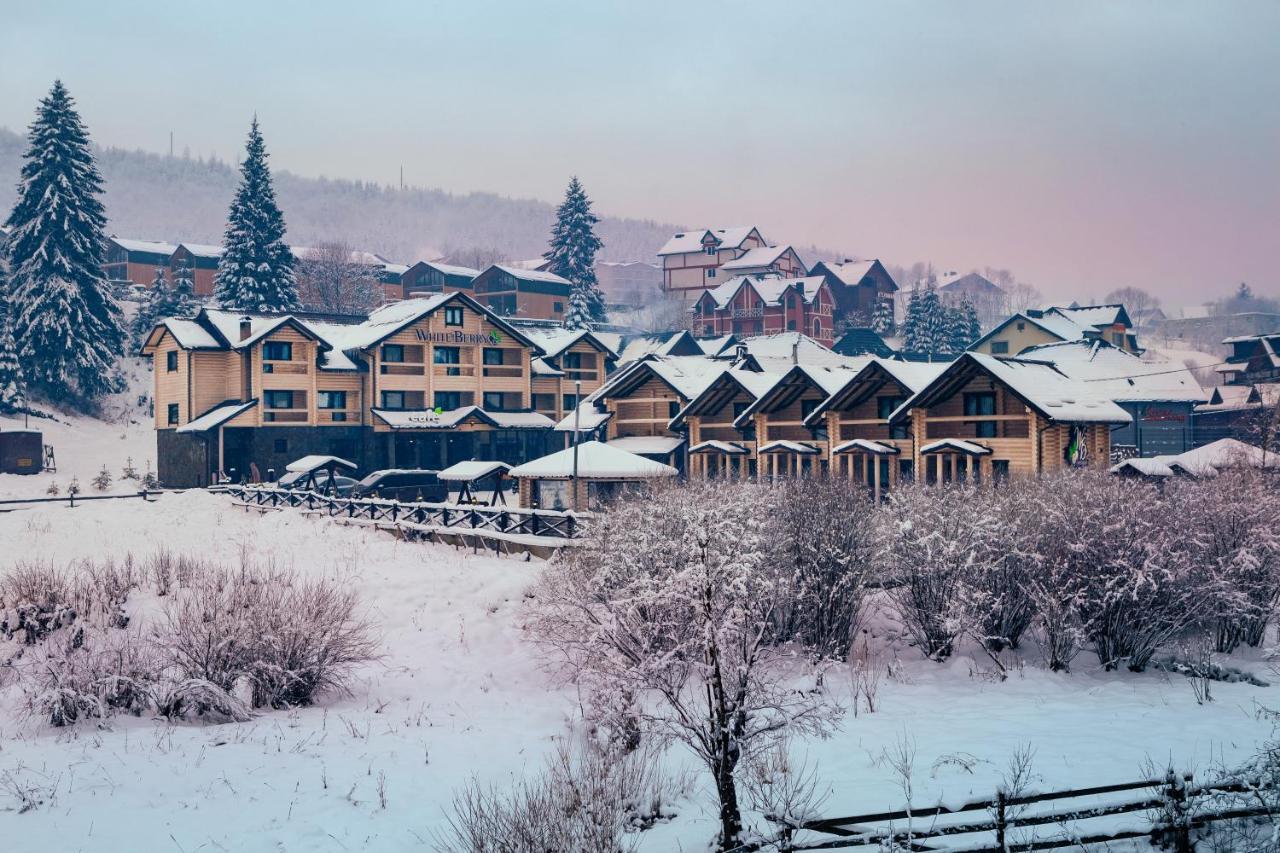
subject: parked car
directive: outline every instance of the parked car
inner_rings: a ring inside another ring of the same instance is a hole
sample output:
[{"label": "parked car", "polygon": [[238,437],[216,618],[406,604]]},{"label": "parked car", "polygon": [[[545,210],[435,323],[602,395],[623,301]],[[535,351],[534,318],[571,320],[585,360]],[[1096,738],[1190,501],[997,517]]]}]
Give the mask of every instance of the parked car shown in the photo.
[{"label": "parked car", "polygon": [[386,469],[373,472],[360,481],[350,493],[352,497],[377,497],[404,501],[445,502],[448,498],[449,491],[448,484],[439,481],[437,470],[416,469]]},{"label": "parked car", "polygon": [[[293,472],[285,474],[277,483],[277,487],[284,489],[300,489],[305,488],[309,472]],[[333,492],[338,496],[348,496],[360,482],[353,478],[339,474],[334,476],[334,487]],[[316,491],[327,492],[329,488],[329,475],[325,472],[317,472],[315,475]]]}]

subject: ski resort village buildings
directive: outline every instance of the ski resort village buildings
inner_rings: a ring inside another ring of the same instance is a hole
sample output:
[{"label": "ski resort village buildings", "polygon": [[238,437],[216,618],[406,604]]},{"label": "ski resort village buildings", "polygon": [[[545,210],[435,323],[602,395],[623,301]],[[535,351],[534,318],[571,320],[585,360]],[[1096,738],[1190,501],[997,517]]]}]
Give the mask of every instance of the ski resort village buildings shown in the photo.
[{"label": "ski resort village buildings", "polygon": [[1132,323],[1123,305],[1096,305],[1081,307],[1051,307],[1043,310],[1035,309],[1015,314],[1002,321],[970,346],[972,350],[993,355],[1017,355],[1034,346],[1066,341],[1087,340],[1103,340],[1127,352],[1141,354]]}]

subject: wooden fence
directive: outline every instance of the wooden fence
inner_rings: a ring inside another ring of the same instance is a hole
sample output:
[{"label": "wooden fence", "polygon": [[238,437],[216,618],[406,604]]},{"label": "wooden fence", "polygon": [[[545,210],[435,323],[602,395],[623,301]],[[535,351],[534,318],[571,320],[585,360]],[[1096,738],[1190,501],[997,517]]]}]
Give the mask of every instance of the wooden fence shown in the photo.
[{"label": "wooden fence", "polygon": [[405,502],[376,498],[355,498],[325,495],[310,491],[282,489],[257,485],[221,485],[212,487],[210,491],[226,493],[251,507],[293,507],[334,517],[384,523],[399,526],[427,528],[455,528],[510,537],[530,536],[551,539],[573,540],[582,536],[582,521],[590,517],[586,514],[548,510],[417,502]]},{"label": "wooden fence", "polygon": [[0,500],[0,512],[4,512],[27,505],[49,503],[64,503],[73,509],[77,504],[92,501],[131,499],[141,499],[147,502],[154,502],[162,490],[150,490],[144,489],[134,493],[98,495],[72,494],[64,496],[49,496],[25,499],[8,499]]},{"label": "wooden fence", "polygon": [[[736,848],[736,853],[766,849],[801,851],[865,847],[919,851],[963,851],[967,853],[1008,853],[1073,847],[1078,849],[1120,841],[1145,839],[1159,849],[1188,853],[1193,850],[1193,832],[1216,822],[1261,817],[1274,811],[1257,796],[1270,786],[1257,780],[1229,780],[1196,786],[1191,775],[1168,774],[1164,779],[1149,779],[1111,785],[1009,796],[1001,792],[991,799],[975,800],[952,806],[942,805],[877,813],[818,819],[796,823],[772,815],[768,819],[781,827],[784,842],[767,845],[755,843]],[[1091,821],[1125,814],[1141,815],[1145,826],[1089,827]],[[806,840],[806,833],[837,837],[829,840]]]}]

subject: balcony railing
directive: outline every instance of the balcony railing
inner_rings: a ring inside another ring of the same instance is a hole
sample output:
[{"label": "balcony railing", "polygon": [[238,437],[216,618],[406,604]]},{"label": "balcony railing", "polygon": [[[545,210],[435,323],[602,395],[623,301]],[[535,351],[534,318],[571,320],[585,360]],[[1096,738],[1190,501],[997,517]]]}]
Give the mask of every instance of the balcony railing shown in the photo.
[{"label": "balcony railing", "polygon": [[523,376],[523,367],[515,365],[485,365],[483,369],[483,376],[488,377],[496,377],[519,378]]},{"label": "balcony railing", "polygon": [[401,375],[414,376],[425,375],[425,365],[420,363],[416,364],[402,363],[383,363],[380,367],[381,374],[386,375]]},{"label": "balcony railing", "polygon": [[564,372],[566,378],[570,380],[590,381],[594,381],[598,379],[599,375],[598,371],[594,369],[566,369]]},{"label": "balcony railing", "polygon": [[264,422],[289,423],[305,423],[308,419],[308,414],[307,410],[266,410],[263,415]]},{"label": "balcony railing", "polygon": [[295,375],[308,373],[308,367],[305,363],[301,362],[265,361],[263,364],[263,372],[270,374],[291,374]]},{"label": "balcony railing", "polygon": [[433,367],[433,376],[438,377],[475,377],[475,365],[471,364],[435,364]]}]

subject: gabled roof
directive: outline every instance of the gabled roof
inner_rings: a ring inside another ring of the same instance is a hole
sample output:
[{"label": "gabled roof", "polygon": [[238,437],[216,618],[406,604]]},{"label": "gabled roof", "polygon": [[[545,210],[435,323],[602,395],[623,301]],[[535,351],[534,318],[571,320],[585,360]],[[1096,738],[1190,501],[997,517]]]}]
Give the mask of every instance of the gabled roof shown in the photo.
[{"label": "gabled roof", "polygon": [[591,441],[577,445],[576,449],[571,447],[512,468],[510,476],[521,478],[565,479],[575,475],[575,454],[576,456],[576,476],[582,479],[615,480],[666,478],[676,476],[679,471],[672,467],[597,441]]},{"label": "gabled roof", "polygon": [[512,467],[506,463],[495,461],[468,460],[454,464],[438,472],[437,477],[440,481],[453,482],[473,482],[498,472],[507,472]]},{"label": "gabled roof", "polygon": [[817,366],[855,366],[859,368],[867,361],[863,358],[839,355],[801,332],[791,331],[743,338],[739,341],[764,369],[782,372],[795,364],[805,364]]},{"label": "gabled roof", "polygon": [[925,388],[946,369],[948,363],[910,362],[877,358],[872,358],[862,369],[853,373],[843,385],[821,402],[804,422],[809,425],[819,424],[827,411],[834,410],[838,411],[858,405],[878,392],[890,379],[904,387],[908,394],[913,394]]},{"label": "gabled roof", "polygon": [[1204,402],[1208,396],[1186,366],[1168,363],[1148,362],[1103,340],[1070,341],[1031,347],[1019,354],[1018,360],[1043,362],[1052,365],[1072,379],[1090,383],[1091,387],[1117,402]]},{"label": "gabled roof", "polygon": [[[319,335],[317,331],[304,321],[291,315],[272,315],[207,307],[201,309],[195,321],[210,329],[231,349],[242,349],[253,345],[268,335],[287,326],[293,328],[305,337],[315,341],[323,348],[331,348],[331,344]],[[248,337],[241,338],[240,325],[243,318],[249,318],[250,326]]]},{"label": "gabled roof", "polygon": [[976,271],[948,277],[945,283],[939,283],[939,290],[955,294],[1002,296],[1004,293],[1003,289]]},{"label": "gabled roof", "polygon": [[738,343],[738,338],[733,334],[727,334],[718,337],[698,338],[696,340],[698,344],[706,355],[713,357],[719,356],[731,350]]},{"label": "gabled roof", "polygon": [[928,454],[944,452],[957,452],[972,456],[982,456],[991,454],[993,450],[981,444],[961,439],[946,438],[925,445],[920,448],[920,454]]},{"label": "gabled roof", "polygon": [[358,325],[347,327],[348,331],[344,333],[341,348],[345,350],[366,349],[373,346],[449,303],[458,301],[484,317],[491,323],[523,344],[536,348],[537,344],[526,335],[465,293],[456,291],[411,298],[382,306],[371,313],[366,321]]},{"label": "gabled roof", "polygon": [[727,363],[702,356],[648,356],[625,365],[611,376],[592,396],[595,400],[624,396],[632,390],[655,377],[682,398],[690,400],[697,396],[721,373],[731,368]]},{"label": "gabled roof", "polygon": [[878,267],[892,286],[892,291],[896,291],[900,288],[878,259],[861,260],[851,259],[846,259],[841,261],[821,261],[815,264],[810,270],[811,274],[824,274],[829,275],[843,285],[851,287],[857,286],[874,269]]},{"label": "gabled roof", "polygon": [[677,429],[683,426],[689,416],[715,414],[741,393],[745,393],[753,401],[766,392],[782,378],[782,374],[759,372],[732,368],[725,370],[713,379],[702,392],[687,403],[668,423],[669,429]]},{"label": "gabled roof", "polygon": [[286,471],[292,473],[305,473],[319,470],[331,466],[353,471],[359,467],[356,463],[336,456],[312,454],[304,456],[286,465]]},{"label": "gabled roof", "polygon": [[590,330],[573,330],[556,327],[546,328],[524,327],[525,334],[539,349],[545,358],[554,359],[579,342],[584,342],[611,358],[615,356],[614,352]]},{"label": "gabled roof", "polygon": [[968,347],[973,351],[992,338],[1001,333],[1012,324],[1019,322],[1030,324],[1061,341],[1069,341],[1083,339],[1086,329],[1067,316],[1052,314],[1033,314],[1025,312],[1019,312],[1002,321]]},{"label": "gabled roof", "polygon": [[1132,323],[1123,304],[1112,304],[1081,306],[1053,307],[1046,309],[1046,314],[1055,313],[1081,326],[1100,328],[1120,324],[1131,328]]},{"label": "gabled roof", "polygon": [[879,456],[897,455],[901,452],[897,446],[878,441],[858,438],[846,441],[839,444],[832,448],[832,453],[839,454],[861,452]]},{"label": "gabled roof", "polygon": [[852,328],[847,330],[841,338],[835,342],[832,348],[834,352],[846,356],[869,355],[884,358],[892,356],[894,352],[879,334],[869,328]]},{"label": "gabled roof", "polygon": [[759,233],[754,226],[740,226],[731,228],[709,229],[694,229],[675,234],[657,253],[660,256],[676,254],[683,254],[702,251],[704,237],[710,235],[715,241],[719,248],[738,248],[754,232],[758,238]]},{"label": "gabled roof", "polygon": [[722,264],[721,268],[725,270],[736,270],[760,268],[766,268],[777,262],[788,252],[799,255],[789,244],[779,246],[761,246],[751,248],[740,257]]},{"label": "gabled roof", "polygon": [[980,353],[966,352],[945,368],[937,378],[911,397],[890,415],[890,422],[901,422],[913,408],[927,408],[954,395],[977,373],[983,373],[1000,382],[1022,402],[1053,422],[1126,424],[1132,422],[1132,417],[1113,401],[1104,389],[1070,378],[1051,365],[1043,362],[999,358]]},{"label": "gabled roof", "polygon": [[718,309],[728,306],[744,286],[751,288],[766,305],[777,306],[782,304],[783,297],[789,292],[799,292],[807,303],[812,303],[825,283],[825,277],[819,276],[784,278],[779,275],[740,275],[730,279],[715,288],[704,291],[704,298],[709,297],[714,301]]},{"label": "gabled roof", "polygon": [[673,333],[642,335],[630,338],[623,338],[618,358],[620,363],[630,362],[650,355],[670,356],[675,355],[694,355],[703,352],[702,347],[689,331],[683,330]]},{"label": "gabled roof", "polygon": [[157,345],[161,336],[167,331],[181,348],[191,350],[215,350],[223,348],[218,339],[199,323],[194,320],[171,318],[162,318],[149,335],[142,349]]},{"label": "gabled roof", "polygon": [[775,440],[758,447],[757,454],[772,453],[793,453],[803,455],[810,455],[820,453],[819,449],[811,445],[796,441],[786,440]]},{"label": "gabled roof", "polygon": [[715,440],[708,440],[695,445],[688,450],[689,454],[710,453],[722,453],[728,455],[742,455],[748,453],[747,449],[741,445],[734,442],[730,442]]},{"label": "gabled roof", "polygon": [[185,248],[192,256],[215,259],[220,258],[223,253],[223,248],[218,245],[201,244],[184,242],[179,244],[177,248]]},{"label": "gabled roof", "polygon": [[857,371],[846,367],[826,367],[802,364],[797,364],[776,379],[772,385],[755,399],[734,421],[734,426],[740,428],[749,426],[754,415],[761,412],[767,413],[785,408],[801,398],[807,390],[815,389],[821,393],[824,400],[846,383]]}]

